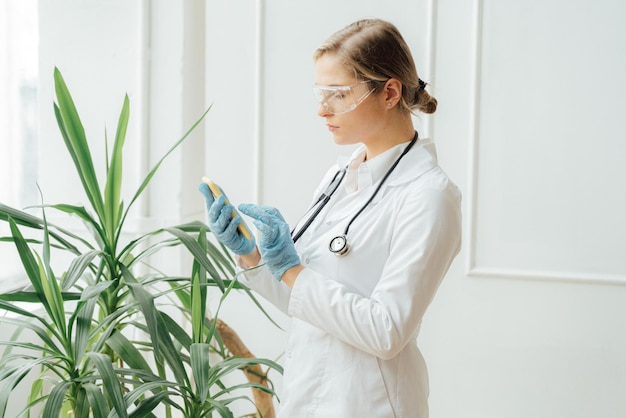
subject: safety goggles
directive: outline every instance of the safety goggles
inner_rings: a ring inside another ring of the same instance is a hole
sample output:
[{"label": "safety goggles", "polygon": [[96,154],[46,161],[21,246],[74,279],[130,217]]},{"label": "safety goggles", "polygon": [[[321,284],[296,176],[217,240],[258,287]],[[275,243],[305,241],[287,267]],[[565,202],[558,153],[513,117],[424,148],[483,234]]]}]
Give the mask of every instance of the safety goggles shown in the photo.
[{"label": "safety goggles", "polygon": [[349,112],[353,110],[365,100],[375,90],[375,86],[360,96],[356,90],[357,86],[371,82],[367,80],[350,85],[344,86],[333,86],[313,85],[313,91],[316,98],[324,107],[329,113],[336,114],[341,114]]}]

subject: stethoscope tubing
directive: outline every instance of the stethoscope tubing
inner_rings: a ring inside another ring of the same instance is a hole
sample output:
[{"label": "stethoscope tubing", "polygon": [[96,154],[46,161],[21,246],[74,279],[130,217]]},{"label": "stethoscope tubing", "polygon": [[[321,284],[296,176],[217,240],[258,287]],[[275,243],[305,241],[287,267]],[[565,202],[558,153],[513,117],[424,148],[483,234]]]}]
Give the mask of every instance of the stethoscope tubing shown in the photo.
[{"label": "stethoscope tubing", "polygon": [[393,171],[399,163],[402,158],[406,155],[418,139],[418,135],[416,131],[414,138],[411,141],[405,148],[401,154],[396,160],[385,174],[377,187],[374,192],[367,201],[360,209],[352,218],[347,225],[343,234],[347,236],[349,229],[351,225],[354,221],[365,209],[373,200],[378,193],[389,176]]},{"label": "stethoscope tubing", "polygon": [[[387,171],[372,194],[366,202],[349,221],[342,235],[337,236],[332,239],[329,245],[329,250],[337,255],[343,255],[347,253],[349,248],[347,238],[350,227],[356,219],[367,207],[371,203],[378,193],[387,179],[397,166],[402,158],[409,152],[418,139],[418,132],[416,131],[414,137]],[[307,213],[317,205],[316,209],[308,218],[299,230],[295,233],[295,227],[291,234],[294,244],[299,239],[310,226],[329,201],[344,179],[348,167],[346,166],[335,174],[329,185],[325,191],[309,209]]]}]

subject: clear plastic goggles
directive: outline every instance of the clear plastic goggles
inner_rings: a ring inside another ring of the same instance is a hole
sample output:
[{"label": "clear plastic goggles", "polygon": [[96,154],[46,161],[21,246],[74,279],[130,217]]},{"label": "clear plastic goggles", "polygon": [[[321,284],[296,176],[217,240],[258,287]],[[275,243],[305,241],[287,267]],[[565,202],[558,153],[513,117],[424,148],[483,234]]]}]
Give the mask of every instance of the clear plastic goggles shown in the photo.
[{"label": "clear plastic goggles", "polygon": [[368,80],[345,86],[333,86],[313,85],[313,91],[316,98],[324,107],[329,113],[336,114],[341,114],[349,112],[353,110],[365,100],[375,89],[375,87],[370,89],[361,95],[356,91],[361,84],[365,84],[371,82]]}]

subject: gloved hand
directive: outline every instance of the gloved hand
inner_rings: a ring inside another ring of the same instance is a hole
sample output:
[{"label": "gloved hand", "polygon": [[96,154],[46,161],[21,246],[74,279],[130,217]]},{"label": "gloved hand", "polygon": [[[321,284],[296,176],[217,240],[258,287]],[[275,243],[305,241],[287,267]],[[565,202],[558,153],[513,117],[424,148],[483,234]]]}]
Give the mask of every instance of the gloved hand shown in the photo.
[{"label": "gloved hand", "polygon": [[238,210],[254,219],[253,223],[259,229],[262,234],[259,243],[259,249],[263,259],[276,279],[280,281],[286,270],[300,264],[300,259],[296,251],[290,232],[290,228],[278,210],[272,207],[249,204],[240,204]]},{"label": "gloved hand", "polygon": [[240,215],[235,211],[236,215],[233,217],[234,206],[227,202],[226,196],[222,189],[222,194],[215,199],[206,183],[201,183],[199,189],[206,201],[208,224],[211,231],[217,239],[234,253],[240,255],[245,255],[251,252],[256,246],[256,242],[253,234],[248,240],[237,228],[240,223],[244,222]]}]

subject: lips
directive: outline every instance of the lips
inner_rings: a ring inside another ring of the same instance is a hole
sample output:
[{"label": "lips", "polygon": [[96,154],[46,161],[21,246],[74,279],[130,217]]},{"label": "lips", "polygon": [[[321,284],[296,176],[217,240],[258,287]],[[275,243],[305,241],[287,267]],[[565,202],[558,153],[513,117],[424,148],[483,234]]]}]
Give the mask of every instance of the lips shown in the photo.
[{"label": "lips", "polygon": [[328,130],[332,132],[333,132],[338,129],[338,126],[333,125],[329,124],[327,124]]}]

